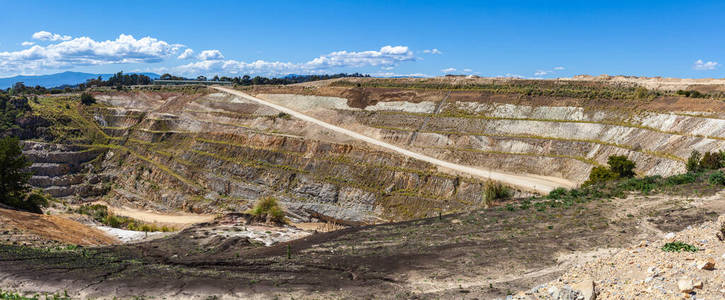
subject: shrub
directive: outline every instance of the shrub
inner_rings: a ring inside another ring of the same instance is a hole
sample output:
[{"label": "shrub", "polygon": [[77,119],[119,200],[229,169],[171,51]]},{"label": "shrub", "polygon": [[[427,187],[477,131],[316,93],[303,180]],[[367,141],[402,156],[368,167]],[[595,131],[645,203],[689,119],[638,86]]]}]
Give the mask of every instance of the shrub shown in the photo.
[{"label": "shrub", "polygon": [[693,150],[690,156],[687,161],[686,166],[687,171],[695,173],[695,172],[699,172],[700,168],[699,164],[701,159],[701,155],[699,151]]},{"label": "shrub", "polygon": [[679,174],[675,175],[665,178],[665,185],[670,186],[686,184],[695,182],[696,181],[698,176],[694,173],[686,173],[684,174]]},{"label": "shrub", "polygon": [[713,185],[725,185],[725,174],[721,171],[718,171],[711,173],[708,179],[708,182]]},{"label": "shrub", "polygon": [[618,174],[614,172],[608,168],[601,166],[595,166],[591,171],[588,180],[583,183],[584,186],[589,185],[607,182],[608,181],[615,180],[618,178]]},{"label": "shrub", "polygon": [[277,199],[273,197],[265,197],[259,199],[253,208],[248,212],[252,215],[258,220],[263,220],[267,222],[286,223],[285,216],[284,212],[279,205]]},{"label": "shrub", "polygon": [[699,164],[700,168],[713,170],[718,169],[722,167],[722,158],[721,153],[715,152],[706,152],[702,157],[702,158]]},{"label": "shrub", "polygon": [[679,90],[675,93],[678,95],[681,95],[686,97],[699,98],[703,98],[708,96],[698,91],[692,90],[693,91],[685,90]]},{"label": "shrub", "polygon": [[511,197],[512,193],[510,189],[506,186],[502,185],[503,184],[496,182],[490,181],[485,184],[484,191],[482,197],[485,205],[490,206],[495,200],[504,199]]},{"label": "shrub", "polygon": [[649,97],[649,92],[646,88],[642,87],[638,87],[635,91],[635,95],[636,99],[645,99]]},{"label": "shrub", "polygon": [[90,94],[85,92],[81,94],[80,99],[82,104],[85,105],[90,105],[95,103],[96,101],[96,99]]},{"label": "shrub", "polygon": [[567,195],[567,190],[564,188],[560,187],[553,190],[548,194],[547,198],[552,199],[559,199]]},{"label": "shrub", "polygon": [[661,248],[661,249],[666,252],[679,252],[683,251],[690,252],[695,252],[698,250],[695,246],[678,241],[667,243]]}]

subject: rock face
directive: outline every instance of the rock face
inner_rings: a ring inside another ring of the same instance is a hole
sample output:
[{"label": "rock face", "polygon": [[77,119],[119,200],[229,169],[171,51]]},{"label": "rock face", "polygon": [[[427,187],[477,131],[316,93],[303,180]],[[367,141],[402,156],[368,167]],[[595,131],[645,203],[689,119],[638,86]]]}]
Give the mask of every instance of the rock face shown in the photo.
[{"label": "rock face", "polygon": [[[87,108],[83,115],[99,132],[80,149],[27,149],[35,164],[33,183],[57,196],[92,195],[109,190],[112,200],[161,210],[182,209],[194,212],[222,212],[247,210],[261,196],[275,196],[301,221],[316,219],[355,224],[426,217],[483,206],[484,181],[452,175],[427,164],[363,145],[273,110],[226,94],[195,90],[191,92],[160,92],[138,91],[97,95],[98,101],[107,105]],[[605,164],[609,155],[627,155],[636,162],[640,174],[671,175],[684,169],[683,157],[692,149],[707,151],[724,147],[723,140],[708,137],[725,137],[720,119],[683,115],[593,109],[568,101],[543,104],[539,101],[523,102],[511,95],[493,95],[482,93],[406,90],[401,91],[356,89],[364,93],[353,93],[349,90],[302,89],[299,96],[280,87],[261,95],[329,122],[438,158],[457,163],[512,172],[559,177],[564,182],[582,182],[595,164]],[[40,120],[28,120],[28,124],[42,125]]]},{"label": "rock face", "polygon": [[[107,136],[108,145],[86,145],[98,153],[94,173],[111,183],[108,200],[112,204],[130,204],[156,210],[182,210],[211,213],[247,210],[262,196],[277,197],[295,221],[325,221],[343,224],[366,224],[389,220],[405,220],[436,215],[440,211],[457,211],[482,205],[482,193],[486,183],[480,180],[460,177],[440,172],[429,164],[354,143],[302,121],[286,117],[266,107],[244,102],[225,94],[191,95],[143,93],[128,95],[100,95],[96,98],[115,107],[94,107],[86,114]],[[67,176],[94,155],[78,153],[36,153],[37,169],[47,174],[32,179],[36,185],[71,185],[85,182],[85,177]],[[56,165],[41,165],[47,162]]]},{"label": "rock face", "polygon": [[95,173],[90,162],[100,156],[104,151],[96,149],[88,149],[83,147],[28,141],[23,141],[23,154],[33,163],[29,169],[33,174],[29,181],[32,186],[43,189],[47,193],[54,197],[67,197],[71,196],[86,197],[102,196],[108,190],[108,186],[104,186],[102,177]]}]

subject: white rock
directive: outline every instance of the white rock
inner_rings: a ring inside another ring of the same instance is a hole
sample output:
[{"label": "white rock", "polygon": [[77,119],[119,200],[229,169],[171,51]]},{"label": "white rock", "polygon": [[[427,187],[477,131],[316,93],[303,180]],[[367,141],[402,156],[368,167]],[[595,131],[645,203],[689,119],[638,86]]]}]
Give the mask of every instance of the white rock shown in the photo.
[{"label": "white rock", "polygon": [[665,234],[664,238],[667,239],[671,239],[675,237],[675,233],[674,232],[670,232],[666,234]]},{"label": "white rock", "polygon": [[594,289],[594,283],[591,279],[587,278],[581,282],[573,285],[572,287],[580,293],[581,299],[586,300],[594,300],[596,296]]},{"label": "white rock", "polygon": [[686,293],[690,293],[694,289],[694,285],[692,280],[690,279],[683,279],[685,278],[678,280],[678,287],[680,291],[681,292]]},{"label": "white rock", "polygon": [[715,264],[714,260],[710,259],[705,259],[707,260],[698,261],[696,266],[697,266],[698,269],[707,270],[713,270],[715,266]]}]

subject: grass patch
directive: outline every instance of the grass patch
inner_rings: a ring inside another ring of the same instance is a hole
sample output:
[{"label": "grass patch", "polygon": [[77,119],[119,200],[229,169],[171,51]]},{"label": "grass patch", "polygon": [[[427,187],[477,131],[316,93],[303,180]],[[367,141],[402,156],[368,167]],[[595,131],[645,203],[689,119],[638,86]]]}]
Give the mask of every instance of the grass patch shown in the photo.
[{"label": "grass patch", "polygon": [[135,231],[154,232],[169,232],[176,231],[174,227],[160,226],[160,227],[154,224],[147,224],[128,217],[118,216],[113,215],[110,213],[105,205],[96,204],[92,205],[88,204],[79,207],[74,211],[80,214],[91,216],[95,220],[105,225],[115,228],[121,228]]},{"label": "grass patch", "polygon": [[16,292],[7,291],[0,289],[0,300],[70,300],[72,299],[67,292],[60,293],[56,293],[51,295],[45,294],[41,296],[37,294],[29,297],[20,294]]}]

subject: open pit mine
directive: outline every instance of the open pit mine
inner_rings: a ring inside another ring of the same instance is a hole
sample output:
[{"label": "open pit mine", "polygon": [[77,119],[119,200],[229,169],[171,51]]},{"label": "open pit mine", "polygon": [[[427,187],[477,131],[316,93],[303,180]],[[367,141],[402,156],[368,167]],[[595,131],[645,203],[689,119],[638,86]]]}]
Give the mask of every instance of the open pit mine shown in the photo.
[{"label": "open pit mine", "polygon": [[[592,76],[550,80],[535,80],[451,76],[434,78],[343,78],[286,85],[147,85],[91,88],[83,93],[7,96],[3,103],[23,110],[4,135],[18,137],[33,193],[47,202],[37,212],[0,203],[0,292],[91,299],[138,298],[161,299],[369,299],[511,298],[520,299],[665,299],[694,291],[699,299],[720,299],[725,293],[722,269],[725,264],[725,219],[717,217],[725,212],[725,153],[725,82],[702,80]],[[672,249],[697,250],[670,254]]]}]

